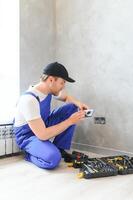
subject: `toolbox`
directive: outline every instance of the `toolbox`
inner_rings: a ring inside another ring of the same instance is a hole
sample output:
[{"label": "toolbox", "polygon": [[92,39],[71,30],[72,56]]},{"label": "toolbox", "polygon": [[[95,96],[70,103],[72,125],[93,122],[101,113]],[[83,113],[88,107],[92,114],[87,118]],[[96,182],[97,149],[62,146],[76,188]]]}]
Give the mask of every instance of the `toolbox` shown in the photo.
[{"label": "toolbox", "polygon": [[127,174],[132,174],[133,172],[133,158],[130,157],[126,155],[120,155],[118,156],[113,156],[107,157],[103,157],[102,160],[105,161],[105,162],[110,164],[118,169],[118,174],[124,175]]},{"label": "toolbox", "polygon": [[75,168],[80,168],[82,162],[83,163],[87,158],[88,160],[88,156],[81,152],[75,151],[73,151],[72,154],[69,155],[69,157],[65,157],[64,160],[65,162],[69,163],[68,166],[73,166]]},{"label": "toolbox", "polygon": [[112,176],[116,176],[118,173],[118,169],[111,165],[105,162],[99,158],[87,158],[89,159],[85,161],[85,162],[81,164],[80,171],[78,174],[78,177],[81,178],[86,178],[86,179],[102,177]]},{"label": "toolbox", "polygon": [[133,174],[133,157],[130,157],[126,155],[111,156],[98,158],[90,158],[85,154],[81,152],[75,151],[73,151],[71,155],[70,157],[69,155],[69,159],[64,159],[65,162],[68,162],[68,167],[80,168],[79,169],[78,178],[83,178],[87,179],[94,178],[102,177],[115,176],[119,174],[123,175],[128,174]]}]

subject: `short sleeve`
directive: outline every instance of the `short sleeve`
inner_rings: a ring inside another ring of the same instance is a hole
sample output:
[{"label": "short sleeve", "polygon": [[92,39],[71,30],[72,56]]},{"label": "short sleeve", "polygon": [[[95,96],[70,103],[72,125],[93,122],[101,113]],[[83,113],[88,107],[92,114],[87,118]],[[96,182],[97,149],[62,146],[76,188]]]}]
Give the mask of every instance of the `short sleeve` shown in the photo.
[{"label": "short sleeve", "polygon": [[27,122],[28,121],[35,119],[40,118],[41,118],[40,111],[40,106],[38,100],[34,97],[30,95],[24,95],[21,99],[19,105],[19,109],[21,113]]}]

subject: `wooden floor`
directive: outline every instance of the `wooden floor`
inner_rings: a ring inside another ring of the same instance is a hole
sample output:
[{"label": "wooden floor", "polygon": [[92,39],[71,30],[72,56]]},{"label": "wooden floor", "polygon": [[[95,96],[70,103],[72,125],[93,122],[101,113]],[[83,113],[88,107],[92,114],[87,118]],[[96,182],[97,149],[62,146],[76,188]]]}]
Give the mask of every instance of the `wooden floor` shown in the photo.
[{"label": "wooden floor", "polygon": [[[60,165],[57,169],[53,170],[43,170],[24,160],[22,156],[13,157],[2,159],[0,159],[0,199],[3,200],[22,200],[20,199],[27,200],[133,200],[133,175],[123,175],[125,176],[119,175],[114,177],[110,177],[93,179],[85,180],[87,179],[78,179],[77,177],[78,169],[68,168],[66,164],[62,161]],[[95,154],[90,154],[91,157],[95,157]]]}]

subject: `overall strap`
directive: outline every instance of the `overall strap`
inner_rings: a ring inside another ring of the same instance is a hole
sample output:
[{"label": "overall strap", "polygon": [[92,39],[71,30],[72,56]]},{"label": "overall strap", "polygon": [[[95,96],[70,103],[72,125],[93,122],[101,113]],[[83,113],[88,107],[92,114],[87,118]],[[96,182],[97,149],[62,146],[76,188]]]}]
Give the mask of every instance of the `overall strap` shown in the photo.
[{"label": "overall strap", "polygon": [[34,96],[38,101],[40,104],[40,100],[39,97],[34,94],[35,93],[29,92],[25,92],[24,95],[29,95],[27,94]]}]

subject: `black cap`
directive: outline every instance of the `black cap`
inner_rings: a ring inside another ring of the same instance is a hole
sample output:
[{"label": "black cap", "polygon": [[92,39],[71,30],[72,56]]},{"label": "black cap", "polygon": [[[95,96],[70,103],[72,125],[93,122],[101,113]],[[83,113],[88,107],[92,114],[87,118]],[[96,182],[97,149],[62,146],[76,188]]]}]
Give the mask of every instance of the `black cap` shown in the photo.
[{"label": "black cap", "polygon": [[60,77],[69,82],[75,82],[75,80],[73,80],[73,79],[69,77],[68,72],[65,67],[61,64],[57,62],[53,62],[55,63],[51,63],[46,66],[43,70],[43,74],[54,76]]}]

